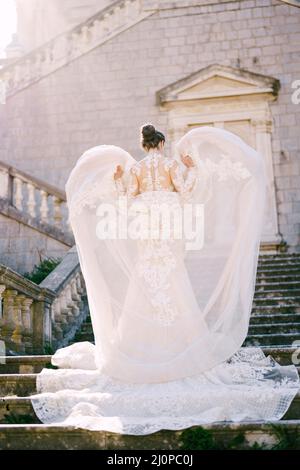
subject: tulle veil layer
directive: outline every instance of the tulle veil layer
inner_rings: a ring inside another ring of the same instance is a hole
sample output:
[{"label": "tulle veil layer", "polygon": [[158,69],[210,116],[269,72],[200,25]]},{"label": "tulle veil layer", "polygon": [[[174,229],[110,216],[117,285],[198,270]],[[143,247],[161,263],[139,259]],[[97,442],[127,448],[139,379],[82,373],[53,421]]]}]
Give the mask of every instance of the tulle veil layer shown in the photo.
[{"label": "tulle veil layer", "polygon": [[[180,154],[190,154],[197,168],[197,183],[187,202],[176,193],[157,191],[135,197],[142,209],[127,217],[133,222],[154,205],[157,211],[161,206],[198,208],[201,216],[193,233],[202,242],[195,247],[189,237],[161,239],[102,236],[104,214],[112,221],[125,214],[112,177],[117,165],[123,165],[126,179],[135,160],[122,148],[111,145],[100,145],[84,152],[71,172],[66,185],[69,219],[74,233],[80,264],[86,285],[95,343],[81,342],[58,350],[51,359],[60,370],[43,369],[37,380],[39,394],[31,397],[34,408],[42,422],[136,435],[147,434],[163,429],[181,429],[192,425],[222,421],[263,420],[277,420],[282,417],[300,388],[296,366],[280,366],[270,357],[266,358],[261,349],[241,347],[247,335],[254,292],[265,200],[266,180],[263,156],[250,147],[237,136],[223,129],[206,126],[190,130],[176,144],[176,154],[171,156],[180,162]],[[110,225],[109,234],[114,233],[117,223]]]}]

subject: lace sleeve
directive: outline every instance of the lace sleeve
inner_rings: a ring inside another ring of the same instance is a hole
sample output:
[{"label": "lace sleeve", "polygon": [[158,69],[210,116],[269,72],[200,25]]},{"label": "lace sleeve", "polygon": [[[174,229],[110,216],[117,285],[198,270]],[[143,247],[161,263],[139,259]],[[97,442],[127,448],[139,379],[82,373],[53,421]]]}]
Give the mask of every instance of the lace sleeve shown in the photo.
[{"label": "lace sleeve", "polygon": [[138,179],[136,174],[135,167],[133,167],[132,169],[131,167],[130,173],[129,182],[127,190],[127,195],[128,199],[130,199],[138,195],[139,193],[139,188]]},{"label": "lace sleeve", "polygon": [[188,198],[192,194],[194,187],[195,189],[197,174],[197,170],[195,166],[187,168],[185,172],[179,164],[175,161],[172,166],[170,170],[170,174],[172,182],[177,192],[179,192],[184,198]]},{"label": "lace sleeve", "polygon": [[125,196],[126,194],[126,189],[125,184],[123,180],[123,178],[118,178],[115,182],[116,189],[119,196]]},{"label": "lace sleeve", "polygon": [[115,180],[116,189],[119,196],[127,196],[128,199],[131,199],[136,196],[139,192],[139,189],[138,180],[133,167],[130,171],[129,182],[127,188],[124,182],[123,178],[118,178],[120,179]]}]

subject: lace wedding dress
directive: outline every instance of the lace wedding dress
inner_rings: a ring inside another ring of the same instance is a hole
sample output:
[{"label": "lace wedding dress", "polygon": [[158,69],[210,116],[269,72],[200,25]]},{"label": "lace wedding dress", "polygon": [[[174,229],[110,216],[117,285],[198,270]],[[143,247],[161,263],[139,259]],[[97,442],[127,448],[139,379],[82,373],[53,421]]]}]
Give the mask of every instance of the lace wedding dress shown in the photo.
[{"label": "lace wedding dress", "polygon": [[[74,234],[82,272],[85,279],[95,343],[82,342],[58,350],[51,359],[59,370],[45,369],[37,377],[38,394],[30,397],[35,411],[41,422],[138,435],[147,434],[163,429],[180,429],[199,424],[224,421],[278,420],[283,416],[300,388],[296,366],[281,366],[271,357],[266,357],[261,349],[241,347],[247,334],[254,291],[261,227],[263,222],[266,182],[262,156],[229,131],[210,127],[192,129],[179,140],[174,158],[168,158],[152,150],[138,163],[121,148],[110,145],[101,145],[88,150],[80,157],[70,175],[66,185],[70,221]],[[186,169],[180,162],[180,154],[190,154],[196,166]],[[118,164],[126,170],[121,180],[114,181],[113,174]]]}]

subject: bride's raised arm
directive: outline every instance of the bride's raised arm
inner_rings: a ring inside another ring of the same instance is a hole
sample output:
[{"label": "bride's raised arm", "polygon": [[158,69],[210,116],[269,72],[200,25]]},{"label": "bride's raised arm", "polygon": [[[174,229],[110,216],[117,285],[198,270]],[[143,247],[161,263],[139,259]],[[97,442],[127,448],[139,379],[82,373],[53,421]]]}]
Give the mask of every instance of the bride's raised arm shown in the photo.
[{"label": "bride's raised arm", "polygon": [[182,196],[187,197],[190,195],[195,187],[197,176],[197,169],[193,161],[190,156],[186,155],[186,156],[182,158],[182,161],[186,167],[186,171],[183,171],[178,162],[175,160],[170,169],[170,176],[173,184],[177,192],[179,192]]},{"label": "bride's raised arm", "polygon": [[130,199],[134,197],[138,194],[139,194],[139,189],[138,180],[135,172],[133,166],[130,170],[129,175],[129,181],[127,187],[126,186],[123,176],[124,176],[124,172],[123,168],[119,165],[118,165],[114,174],[114,179],[117,192],[119,196],[127,196],[129,200]]}]

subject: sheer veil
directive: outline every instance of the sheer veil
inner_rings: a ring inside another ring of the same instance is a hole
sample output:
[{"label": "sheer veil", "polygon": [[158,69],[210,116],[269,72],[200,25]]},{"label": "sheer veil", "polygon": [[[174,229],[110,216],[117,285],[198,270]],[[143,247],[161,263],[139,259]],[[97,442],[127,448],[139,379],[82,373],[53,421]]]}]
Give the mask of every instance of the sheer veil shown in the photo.
[{"label": "sheer veil", "polygon": [[[89,149],[79,158],[66,183],[69,218],[74,234],[80,263],[86,286],[96,345],[88,343],[75,344],[57,351],[51,362],[62,370],[56,371],[44,370],[37,381],[41,394],[31,398],[39,418],[46,422],[61,422],[91,429],[103,429],[134,434],[146,434],[163,428],[176,429],[203,422],[249,419],[280,419],[299,389],[297,369],[293,366],[284,367],[265,357],[260,348],[241,348],[247,334],[253,298],[265,202],[266,181],[263,157],[236,135],[222,129],[206,126],[190,130],[176,144],[174,158],[180,161],[180,154],[189,154],[195,162],[197,173],[196,186],[187,201],[182,201],[176,193],[157,191],[149,196],[133,198],[142,203],[138,213],[128,215],[135,201],[124,199],[121,206],[113,177],[116,166],[123,165],[126,180],[135,161],[129,153],[117,146],[102,145]],[[181,238],[153,241],[120,235],[120,225],[129,220],[134,224],[142,212],[149,209],[150,199],[157,209],[166,204],[170,207],[188,207],[188,213],[199,216],[192,219],[193,230]],[[103,228],[111,236],[103,237]]]},{"label": "sheer veil", "polygon": [[[141,382],[170,380],[204,371],[230,357],[242,344],[246,336],[251,309],[265,196],[265,182],[262,156],[236,136],[224,130],[208,127],[190,130],[176,145],[176,159],[183,153],[191,155],[197,166],[198,173],[197,184],[189,204],[203,208],[203,222],[195,228],[202,232],[203,246],[195,249],[186,250],[184,272],[173,278],[172,292],[173,302],[181,311],[175,323],[169,327],[167,344],[161,325],[149,322],[152,294],[145,290],[143,281],[138,278],[135,267],[139,256],[139,242],[131,239],[99,239],[97,235],[97,223],[102,218],[94,214],[100,203],[111,203],[109,210],[117,212],[117,197],[112,179],[112,174],[117,164],[124,166],[126,174],[134,161],[130,155],[120,148],[112,146],[100,146],[89,150],[80,158],[70,176],[66,188],[71,222],[86,283],[95,336],[98,365],[103,360],[106,372],[120,379]],[[141,295],[141,304],[136,299],[129,305],[128,293],[133,294],[134,290]],[[120,337],[120,325],[123,316],[129,324],[128,328],[122,330],[122,341]],[[146,341],[151,331],[152,343]],[[130,305],[135,311],[129,312]]]}]

